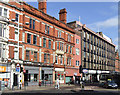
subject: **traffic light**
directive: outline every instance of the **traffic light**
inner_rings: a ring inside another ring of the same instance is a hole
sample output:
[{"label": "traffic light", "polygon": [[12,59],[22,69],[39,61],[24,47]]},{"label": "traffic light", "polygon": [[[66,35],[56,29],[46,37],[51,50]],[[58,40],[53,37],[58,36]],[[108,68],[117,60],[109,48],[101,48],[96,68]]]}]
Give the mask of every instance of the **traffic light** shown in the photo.
[{"label": "traffic light", "polygon": [[20,72],[23,72],[23,67],[20,67]]},{"label": "traffic light", "polygon": [[80,65],[79,68],[79,73],[82,73],[82,65]]}]

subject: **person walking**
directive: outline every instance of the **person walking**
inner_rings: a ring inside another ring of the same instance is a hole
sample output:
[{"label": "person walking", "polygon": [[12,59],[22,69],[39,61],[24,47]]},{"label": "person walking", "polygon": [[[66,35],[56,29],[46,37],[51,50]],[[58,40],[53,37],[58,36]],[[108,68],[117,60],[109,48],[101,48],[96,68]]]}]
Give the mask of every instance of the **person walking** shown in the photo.
[{"label": "person walking", "polygon": [[60,82],[58,77],[57,79],[57,83],[56,81],[57,85],[57,89],[59,89]]}]

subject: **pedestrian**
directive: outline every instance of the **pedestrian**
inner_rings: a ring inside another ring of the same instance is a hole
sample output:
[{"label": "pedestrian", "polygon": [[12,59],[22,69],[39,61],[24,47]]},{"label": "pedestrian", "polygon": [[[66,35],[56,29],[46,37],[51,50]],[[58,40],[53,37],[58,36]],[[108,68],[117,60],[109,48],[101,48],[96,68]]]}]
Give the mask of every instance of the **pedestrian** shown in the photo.
[{"label": "pedestrian", "polygon": [[60,83],[59,78],[57,78],[57,89],[59,89],[59,87]]},{"label": "pedestrian", "polygon": [[73,81],[75,85],[75,76],[73,76]]}]

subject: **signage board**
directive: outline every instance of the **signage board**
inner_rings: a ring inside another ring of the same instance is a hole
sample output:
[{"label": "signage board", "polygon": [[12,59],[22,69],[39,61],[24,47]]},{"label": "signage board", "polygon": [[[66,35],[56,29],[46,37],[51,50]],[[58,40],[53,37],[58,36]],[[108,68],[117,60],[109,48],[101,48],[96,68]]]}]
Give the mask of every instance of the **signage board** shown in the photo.
[{"label": "signage board", "polygon": [[83,69],[83,73],[88,73],[88,70],[87,69]]},{"label": "signage board", "polygon": [[0,72],[6,72],[6,66],[0,66]]},{"label": "signage board", "polygon": [[21,64],[17,63],[16,67],[20,67],[20,65]]},{"label": "signage board", "polygon": [[20,67],[16,67],[16,72],[20,72]]}]

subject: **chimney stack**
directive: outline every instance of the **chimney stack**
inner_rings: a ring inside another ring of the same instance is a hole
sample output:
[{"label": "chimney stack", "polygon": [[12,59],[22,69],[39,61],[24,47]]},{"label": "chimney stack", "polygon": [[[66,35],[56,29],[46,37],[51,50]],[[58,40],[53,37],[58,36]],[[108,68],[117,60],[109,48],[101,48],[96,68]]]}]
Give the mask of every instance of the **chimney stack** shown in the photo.
[{"label": "chimney stack", "polygon": [[46,13],[46,9],[47,5],[46,4],[46,0],[38,0],[38,9],[44,12],[45,13]]},{"label": "chimney stack", "polygon": [[65,23],[67,23],[67,12],[65,8],[63,9],[61,9],[59,13],[59,20]]}]

